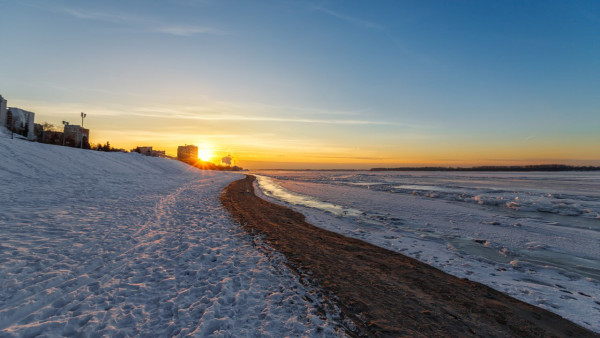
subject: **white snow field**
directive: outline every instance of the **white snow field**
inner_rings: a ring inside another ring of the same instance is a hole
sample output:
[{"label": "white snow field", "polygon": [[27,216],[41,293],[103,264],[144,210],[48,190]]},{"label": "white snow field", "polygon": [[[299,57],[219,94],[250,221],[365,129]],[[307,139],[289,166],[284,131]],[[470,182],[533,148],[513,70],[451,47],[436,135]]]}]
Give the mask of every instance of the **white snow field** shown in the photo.
[{"label": "white snow field", "polygon": [[600,172],[582,173],[522,173],[376,172],[263,171],[258,177],[258,186],[266,199],[291,207],[307,216],[307,221],[317,226],[351,237],[357,238],[420,260],[456,276],[480,282],[528,303],[547,309],[600,334]]},{"label": "white snow field", "polygon": [[343,334],[332,317],[323,317],[316,291],[303,283],[273,254],[257,248],[252,239],[229,216],[219,201],[220,192],[229,183],[243,176],[233,173],[200,171],[173,160],[147,157],[130,153],[107,153],[34,143],[19,139],[13,139],[0,132],[0,336],[164,336],[330,336]]}]

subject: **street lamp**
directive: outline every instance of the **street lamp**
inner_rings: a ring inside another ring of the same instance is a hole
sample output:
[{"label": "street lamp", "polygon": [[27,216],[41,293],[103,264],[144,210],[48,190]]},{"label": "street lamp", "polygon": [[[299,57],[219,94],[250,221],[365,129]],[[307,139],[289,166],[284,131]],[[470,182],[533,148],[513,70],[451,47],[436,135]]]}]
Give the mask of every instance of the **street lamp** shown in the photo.
[{"label": "street lamp", "polygon": [[82,112],[81,113],[81,117],[82,121],[81,128],[81,138],[80,147],[82,150],[83,146],[83,125],[84,119],[86,116],[86,114]]},{"label": "street lamp", "polygon": [[62,121],[63,125],[64,125],[63,134],[63,144],[61,145],[65,146],[66,129],[66,128],[69,124],[70,123],[66,121]]}]

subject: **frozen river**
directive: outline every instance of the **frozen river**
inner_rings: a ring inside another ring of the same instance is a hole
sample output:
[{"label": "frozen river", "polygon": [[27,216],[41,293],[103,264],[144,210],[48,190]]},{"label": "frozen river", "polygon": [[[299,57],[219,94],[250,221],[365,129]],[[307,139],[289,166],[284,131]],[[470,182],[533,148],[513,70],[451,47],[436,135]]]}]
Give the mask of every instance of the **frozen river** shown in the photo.
[{"label": "frozen river", "polygon": [[346,172],[292,171],[259,171],[259,186],[265,197],[292,207],[304,213],[313,224],[393,250],[421,260],[454,275],[481,282],[529,303],[545,308],[595,331],[600,332],[600,215],[600,172],[539,173],[461,172],[379,172],[357,171]]}]

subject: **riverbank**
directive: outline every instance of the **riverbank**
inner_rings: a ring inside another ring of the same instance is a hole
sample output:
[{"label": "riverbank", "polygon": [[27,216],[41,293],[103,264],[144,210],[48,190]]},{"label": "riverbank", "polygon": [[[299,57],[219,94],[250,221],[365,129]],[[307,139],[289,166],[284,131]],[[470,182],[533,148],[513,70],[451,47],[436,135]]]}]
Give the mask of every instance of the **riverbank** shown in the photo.
[{"label": "riverbank", "polygon": [[281,206],[262,200],[254,195],[252,182],[255,178],[251,177],[231,183],[225,190],[221,198],[224,205],[249,232],[261,236],[263,240],[283,254],[287,259],[290,266],[320,286],[341,310],[356,326],[355,334],[394,336],[403,335],[458,335],[507,336],[593,336],[593,333],[555,314],[517,300],[481,284],[454,277],[421,262],[388,250],[315,227],[305,222],[303,215]]}]

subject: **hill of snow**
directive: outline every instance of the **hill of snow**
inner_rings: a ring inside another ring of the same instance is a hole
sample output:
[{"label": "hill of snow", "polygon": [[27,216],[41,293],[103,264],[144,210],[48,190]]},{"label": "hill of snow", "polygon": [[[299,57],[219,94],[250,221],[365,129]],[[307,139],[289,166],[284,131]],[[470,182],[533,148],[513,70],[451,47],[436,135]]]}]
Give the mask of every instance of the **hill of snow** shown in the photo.
[{"label": "hill of snow", "polygon": [[218,200],[220,192],[228,183],[240,178],[241,174],[200,171],[178,161],[148,157],[133,153],[106,153],[35,143],[12,138],[0,133],[0,297],[0,336],[71,335],[79,334],[168,336],[173,335],[277,336],[328,335],[340,334],[334,321],[318,316],[312,291],[301,285],[294,274],[254,247],[251,239],[227,214]]}]

